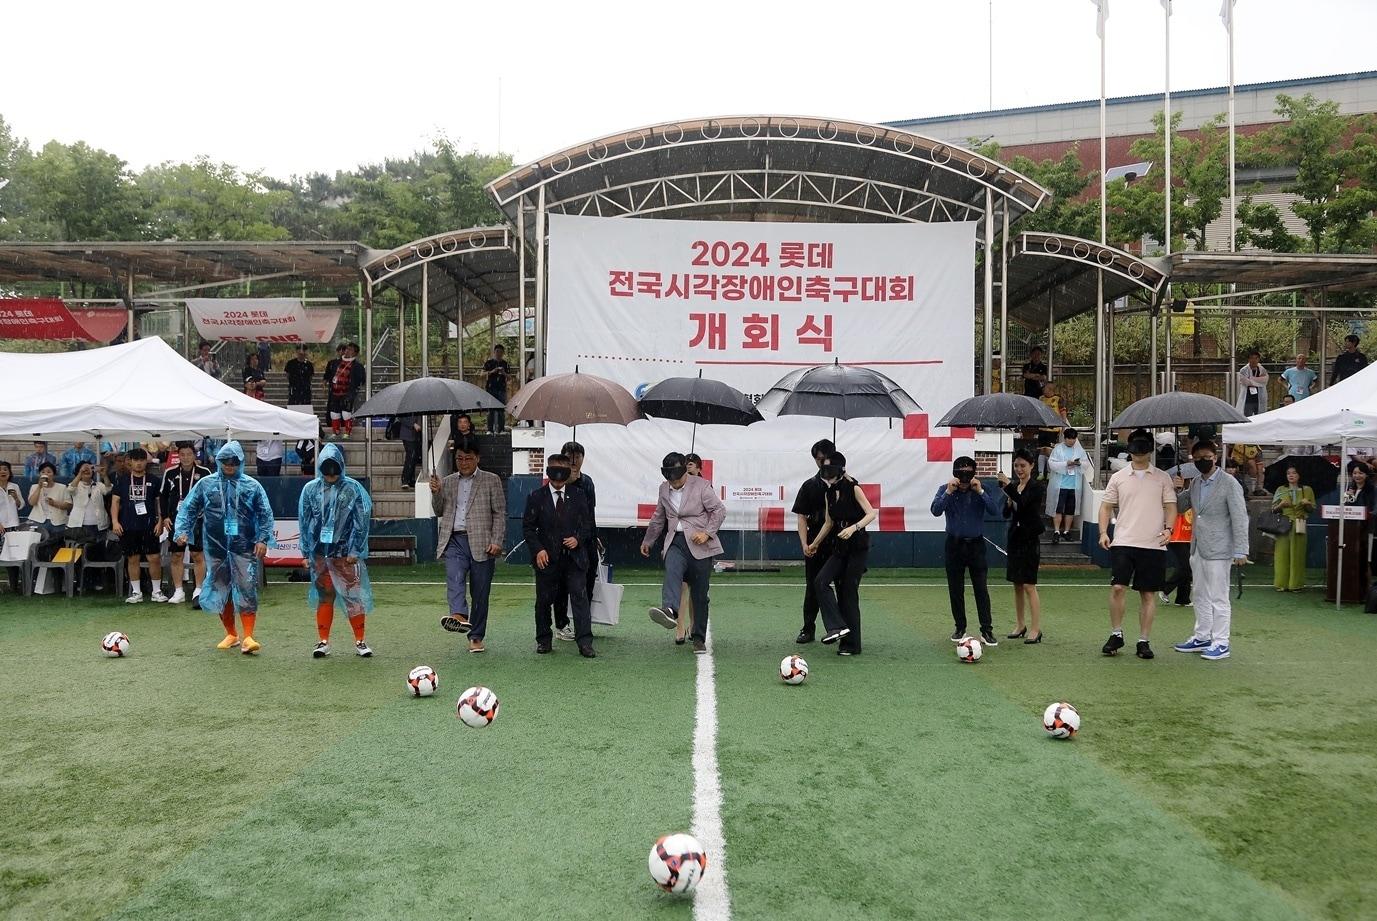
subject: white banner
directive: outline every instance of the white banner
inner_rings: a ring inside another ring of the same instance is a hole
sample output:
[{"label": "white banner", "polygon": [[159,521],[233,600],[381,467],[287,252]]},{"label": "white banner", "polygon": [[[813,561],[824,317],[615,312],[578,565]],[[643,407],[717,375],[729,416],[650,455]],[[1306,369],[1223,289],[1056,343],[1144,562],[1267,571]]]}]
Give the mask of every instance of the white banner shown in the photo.
[{"label": "white banner", "polygon": [[292,519],[274,519],[274,539],[277,545],[268,549],[265,564],[269,566],[302,566],[304,562],[300,548],[300,532],[299,521]]},{"label": "white banner", "polygon": [[186,302],[198,334],[205,340],[248,341],[277,343],[330,342],[334,337],[341,312],[333,309],[307,310],[298,298],[189,298]]},{"label": "white banner", "polygon": [[[550,215],[548,371],[556,374],[577,369],[618,381],[638,396],[662,378],[699,375],[721,380],[757,399],[790,370],[837,361],[878,369],[898,382],[924,409],[904,420],[868,419],[837,422],[835,441],[881,516],[872,529],[890,531],[940,530],[943,524],[927,510],[938,486],[950,477],[952,458],[974,450],[974,432],[937,430],[934,423],[955,403],[973,394],[975,224],[835,224],[696,222]],[[728,529],[794,530],[791,505],[798,486],[817,470],[808,453],[813,441],[832,435],[833,420],[789,415],[747,427],[700,426],[692,449],[704,457],[704,474],[718,484],[748,484],[784,496],[771,502],[728,502]],[[661,457],[669,451],[690,451],[691,424],[658,419],[621,426],[585,425],[576,434],[587,450],[586,469],[597,485],[599,524],[625,526],[648,520],[655,500]],[[572,436],[570,428],[546,425],[547,455]]]}]

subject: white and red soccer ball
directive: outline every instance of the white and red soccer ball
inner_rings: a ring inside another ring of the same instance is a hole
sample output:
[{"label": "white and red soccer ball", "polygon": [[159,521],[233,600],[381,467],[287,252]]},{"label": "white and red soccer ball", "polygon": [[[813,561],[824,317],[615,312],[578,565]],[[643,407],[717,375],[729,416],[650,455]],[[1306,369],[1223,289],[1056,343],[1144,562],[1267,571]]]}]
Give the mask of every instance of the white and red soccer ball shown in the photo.
[{"label": "white and red soccer ball", "polygon": [[423,664],[411,670],[407,678],[407,687],[410,694],[415,697],[425,697],[432,696],[438,688],[439,682],[437,673],[430,667]]},{"label": "white and red soccer ball", "polygon": [[124,633],[117,631],[112,631],[105,636],[100,644],[105,655],[109,657],[122,657],[129,654],[130,645],[129,638]]},{"label": "white and red soccer ball", "polygon": [[1072,705],[1066,702],[1056,702],[1049,705],[1045,710],[1043,716],[1043,727],[1053,738],[1062,739],[1071,739],[1080,728],[1081,720],[1079,713]]},{"label": "white and red soccer ball", "polygon": [[801,685],[809,675],[809,664],[799,655],[788,655],[781,660],[779,670],[781,678],[786,685]]},{"label": "white and red soccer ball", "polygon": [[960,639],[956,646],[956,654],[959,660],[966,663],[974,663],[980,660],[983,653],[982,643],[976,638],[967,636]]},{"label": "white and red soccer ball", "polygon": [[498,714],[500,702],[492,690],[481,686],[467,688],[460,696],[456,705],[457,715],[465,724],[473,728],[482,728],[491,724]]},{"label": "white and red soccer ball", "polygon": [[648,860],[649,872],[658,887],[669,893],[684,893],[693,891],[701,880],[708,866],[708,857],[701,843],[691,835],[684,832],[660,837],[651,848]]}]

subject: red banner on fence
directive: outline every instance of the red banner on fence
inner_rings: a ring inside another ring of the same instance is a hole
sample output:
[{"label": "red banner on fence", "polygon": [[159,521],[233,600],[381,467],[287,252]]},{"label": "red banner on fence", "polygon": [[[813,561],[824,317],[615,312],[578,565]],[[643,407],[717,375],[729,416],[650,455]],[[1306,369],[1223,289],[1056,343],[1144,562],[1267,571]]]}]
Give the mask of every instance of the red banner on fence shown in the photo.
[{"label": "red banner on fence", "polygon": [[107,344],[127,325],[127,313],[122,309],[70,309],[60,298],[0,298],[0,338],[35,340],[80,340]]}]

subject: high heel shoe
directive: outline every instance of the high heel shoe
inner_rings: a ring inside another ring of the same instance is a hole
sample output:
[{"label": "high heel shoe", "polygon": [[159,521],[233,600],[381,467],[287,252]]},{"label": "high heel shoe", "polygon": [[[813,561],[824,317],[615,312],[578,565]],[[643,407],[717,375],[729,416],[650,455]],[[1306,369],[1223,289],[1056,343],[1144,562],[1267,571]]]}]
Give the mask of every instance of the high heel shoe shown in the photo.
[{"label": "high heel shoe", "polygon": [[1040,632],[1036,637],[1028,638],[1024,638],[1024,644],[1038,644],[1042,642],[1044,634]]},{"label": "high heel shoe", "polygon": [[674,641],[676,645],[684,645],[688,637],[684,636],[679,636],[675,635]]},{"label": "high heel shoe", "polygon": [[1027,628],[1025,627],[1016,632],[1010,633],[1005,637],[1008,639],[1017,639],[1025,637],[1027,633]]}]

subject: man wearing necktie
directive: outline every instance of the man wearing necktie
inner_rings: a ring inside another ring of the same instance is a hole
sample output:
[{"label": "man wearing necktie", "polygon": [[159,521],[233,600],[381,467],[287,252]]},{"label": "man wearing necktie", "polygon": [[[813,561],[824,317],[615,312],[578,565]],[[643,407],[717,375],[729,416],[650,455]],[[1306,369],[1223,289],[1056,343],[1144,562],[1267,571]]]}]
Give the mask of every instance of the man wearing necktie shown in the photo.
[{"label": "man wearing necktie", "polygon": [[587,568],[590,564],[589,550],[593,540],[592,517],[586,496],[580,491],[567,488],[571,472],[570,459],[562,453],[548,457],[546,471],[549,483],[529,493],[523,517],[523,537],[533,557],[536,580],[536,653],[546,654],[551,651],[553,606],[566,593],[578,648],[583,657],[594,658],[589,602],[585,586]]}]

